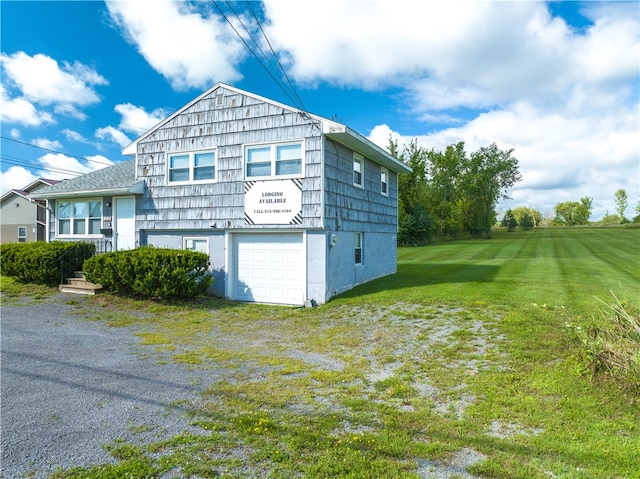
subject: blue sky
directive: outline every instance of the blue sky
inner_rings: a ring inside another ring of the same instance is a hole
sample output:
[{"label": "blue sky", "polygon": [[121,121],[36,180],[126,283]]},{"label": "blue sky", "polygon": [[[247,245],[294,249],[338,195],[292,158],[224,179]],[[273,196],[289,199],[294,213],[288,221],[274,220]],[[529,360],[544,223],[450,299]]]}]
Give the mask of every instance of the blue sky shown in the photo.
[{"label": "blue sky", "polygon": [[[391,135],[402,145],[415,139],[419,145],[439,150],[463,140],[470,152],[494,142],[504,149],[513,148],[524,179],[509,192],[512,200],[501,203],[498,209],[528,205],[550,216],[556,203],[592,197],[594,206],[592,221],[615,211],[614,192],[623,187],[630,198],[626,216],[631,218],[639,197],[640,171],[640,2],[622,2],[409,1],[327,0],[320,2],[273,0],[262,2],[171,2],[164,0],[120,0],[116,2],[81,1],[59,2],[0,1],[1,29],[0,47],[1,191],[25,186],[38,177],[66,178],[123,160],[121,148],[159,121],[220,81],[346,124],[385,148]],[[248,41],[239,19],[266,53],[270,51],[260,30],[261,26],[296,92],[292,91],[283,75],[272,69],[272,79],[221,15],[220,9]]]}]

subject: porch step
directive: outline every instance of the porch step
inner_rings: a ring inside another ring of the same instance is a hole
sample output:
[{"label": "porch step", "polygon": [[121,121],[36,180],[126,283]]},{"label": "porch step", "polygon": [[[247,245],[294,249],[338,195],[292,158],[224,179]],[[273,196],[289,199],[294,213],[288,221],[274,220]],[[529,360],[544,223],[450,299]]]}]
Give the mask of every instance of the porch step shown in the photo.
[{"label": "porch step", "polygon": [[74,271],[71,277],[66,278],[64,284],[59,285],[59,290],[62,292],[76,294],[94,295],[102,290],[102,285],[88,282],[82,271]]}]

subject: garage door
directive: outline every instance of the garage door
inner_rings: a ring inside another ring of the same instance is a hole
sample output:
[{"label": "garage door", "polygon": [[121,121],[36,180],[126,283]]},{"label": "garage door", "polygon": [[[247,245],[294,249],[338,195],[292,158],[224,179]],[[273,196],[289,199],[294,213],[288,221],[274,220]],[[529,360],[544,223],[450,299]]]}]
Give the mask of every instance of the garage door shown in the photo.
[{"label": "garage door", "polygon": [[302,304],[305,299],[306,282],[305,275],[305,258],[302,232],[291,234],[237,234],[233,236],[233,275],[231,296],[235,300],[282,304]]}]

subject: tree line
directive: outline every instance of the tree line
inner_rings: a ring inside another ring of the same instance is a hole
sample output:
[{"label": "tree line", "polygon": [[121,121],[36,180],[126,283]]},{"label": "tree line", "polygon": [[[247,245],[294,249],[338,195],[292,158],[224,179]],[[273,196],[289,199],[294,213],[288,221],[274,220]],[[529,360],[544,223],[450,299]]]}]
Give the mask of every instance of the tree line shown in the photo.
[{"label": "tree line", "polygon": [[414,139],[400,151],[397,141],[390,138],[388,149],[392,156],[410,166],[413,172],[400,174],[398,182],[399,224],[398,243],[406,245],[423,243],[435,236],[439,237],[469,235],[491,238],[491,229],[497,218],[495,208],[499,200],[508,198],[506,191],[522,179],[517,160],[513,155],[513,149],[500,150],[495,143],[467,154],[464,141],[449,146],[443,151],[429,150],[419,146]]},{"label": "tree line", "polygon": [[[448,146],[442,151],[420,147],[415,139],[401,149],[396,140],[390,137],[388,148],[390,154],[412,168],[412,172],[400,174],[398,180],[398,201],[399,221],[398,243],[402,245],[413,245],[425,243],[434,237],[481,236],[485,238],[491,238],[491,229],[496,223],[497,216],[496,207],[499,200],[509,198],[506,192],[522,178],[513,149],[502,150],[494,143],[467,154],[463,141]],[[506,211],[500,224],[511,230],[517,226],[523,229],[530,229],[544,224],[548,226],[567,226],[588,225],[593,207],[593,198],[584,197],[577,201],[560,202],[555,207],[555,216],[551,219],[544,218],[538,210],[521,206]],[[629,222],[623,215],[629,203],[626,191],[621,189],[615,192],[616,215],[607,215],[600,224],[615,224]],[[637,216],[632,220],[640,223],[640,202],[636,208]]]}]

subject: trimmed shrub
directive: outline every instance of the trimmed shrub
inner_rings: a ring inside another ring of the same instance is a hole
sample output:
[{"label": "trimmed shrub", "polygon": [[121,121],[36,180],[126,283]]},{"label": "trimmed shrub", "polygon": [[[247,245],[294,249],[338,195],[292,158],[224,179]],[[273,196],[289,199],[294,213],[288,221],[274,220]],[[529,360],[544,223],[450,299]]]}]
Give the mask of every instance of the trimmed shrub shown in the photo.
[{"label": "trimmed shrub", "polygon": [[51,243],[40,242],[4,244],[0,246],[0,271],[2,275],[13,277],[17,282],[41,284],[52,286],[58,284],[62,278],[74,270],[81,267],[84,261],[95,254],[95,245],[89,243],[56,241]]},{"label": "trimmed shrub", "polygon": [[214,279],[209,272],[209,256],[203,253],[185,250],[164,249],[146,246],[132,250],[113,252],[95,256],[84,263],[84,272],[88,280],[102,285],[106,290],[124,295],[169,299],[173,298],[188,299],[204,295]]}]

